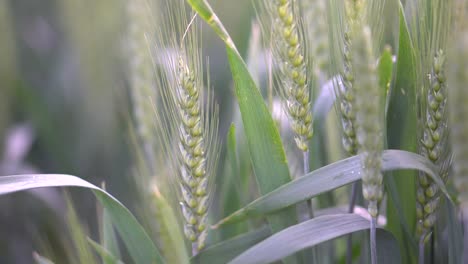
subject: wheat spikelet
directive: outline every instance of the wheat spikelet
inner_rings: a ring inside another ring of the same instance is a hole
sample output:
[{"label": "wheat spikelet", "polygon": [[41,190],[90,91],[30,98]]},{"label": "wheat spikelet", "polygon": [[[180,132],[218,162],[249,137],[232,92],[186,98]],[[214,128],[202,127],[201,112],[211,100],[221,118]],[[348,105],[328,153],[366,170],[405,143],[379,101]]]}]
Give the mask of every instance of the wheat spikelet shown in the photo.
[{"label": "wheat spikelet", "polygon": [[[209,92],[205,95],[204,86],[203,64],[201,59],[200,22],[192,15],[192,20],[188,23],[188,17],[185,12],[185,6],[182,0],[167,2],[168,10],[169,18],[165,22],[159,37],[166,42],[159,45],[159,62],[163,70],[158,72],[158,77],[162,92],[162,105],[164,117],[160,114],[157,118],[159,125],[165,129],[164,147],[167,153],[171,153],[173,171],[177,174],[174,178],[174,186],[178,194],[184,226],[184,232],[187,239],[192,242],[194,253],[204,247],[207,234],[207,221],[213,175],[218,157],[217,130],[218,126],[217,109],[213,104],[213,95]],[[166,120],[170,126],[165,124]]]},{"label": "wheat spikelet", "polygon": [[[446,109],[447,101],[447,92],[445,70],[445,53],[441,50],[435,55],[432,72],[430,75],[430,86],[427,97],[426,118],[422,141],[422,154],[429,159],[440,168],[439,173],[445,183],[447,181],[450,158],[447,140],[448,133]],[[418,231],[420,234],[424,234],[434,225],[436,218],[436,211],[438,207],[440,198],[440,192],[438,186],[427,175],[421,174],[418,178],[417,201],[417,209]]]},{"label": "wheat spikelet", "polygon": [[371,32],[369,26],[363,26],[362,28],[355,31],[355,42],[353,46],[353,54],[354,56],[352,60],[356,75],[355,80],[356,90],[356,112],[357,138],[359,146],[359,152],[361,156],[363,171],[362,179],[363,189],[363,196],[368,202],[368,210],[371,216],[375,218],[378,214],[378,203],[382,199],[383,193],[382,184],[383,176],[381,172],[381,152],[383,148],[383,110],[380,104],[381,92],[379,88],[378,78],[376,70],[376,61],[373,54],[373,48]]},{"label": "wheat spikelet", "polygon": [[285,100],[285,107],[292,124],[292,128],[296,135],[295,140],[297,147],[304,152],[308,152],[308,141],[312,136],[313,132],[312,127],[312,119],[310,97],[310,90],[308,84],[307,68],[308,58],[306,57],[302,23],[299,18],[295,0],[277,0],[273,1],[263,1],[262,10],[267,18],[262,21],[263,30],[265,34],[271,30],[272,51],[275,62],[280,68],[277,78],[279,85],[279,92]]},{"label": "wheat spikelet", "polygon": [[362,17],[363,7],[363,1],[346,1],[346,16],[347,24],[343,36],[344,45],[343,46],[343,68],[341,74],[341,79],[342,85],[336,85],[336,93],[338,97],[338,108],[341,114],[341,122],[343,130],[342,141],[343,147],[349,156],[357,155],[358,145],[356,135],[356,106],[355,75],[353,65],[353,56],[352,45],[354,44],[355,30],[362,26],[363,21]]}]

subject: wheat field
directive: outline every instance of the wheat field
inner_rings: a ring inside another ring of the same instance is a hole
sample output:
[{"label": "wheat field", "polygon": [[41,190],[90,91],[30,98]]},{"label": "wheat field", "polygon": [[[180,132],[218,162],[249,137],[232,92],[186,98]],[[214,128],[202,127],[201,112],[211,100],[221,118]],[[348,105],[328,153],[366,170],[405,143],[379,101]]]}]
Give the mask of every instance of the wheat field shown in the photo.
[{"label": "wheat field", "polygon": [[468,0],[251,0],[247,1],[179,0],[58,0],[0,0],[0,87],[0,263],[188,263],[317,263],[419,263],[468,263],[468,233],[464,232],[468,216]]}]

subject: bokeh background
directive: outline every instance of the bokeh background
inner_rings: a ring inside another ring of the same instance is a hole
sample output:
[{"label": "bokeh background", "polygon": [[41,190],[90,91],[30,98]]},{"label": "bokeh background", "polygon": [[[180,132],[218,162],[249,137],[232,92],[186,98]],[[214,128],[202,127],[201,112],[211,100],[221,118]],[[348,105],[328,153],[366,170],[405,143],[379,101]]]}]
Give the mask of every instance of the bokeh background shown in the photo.
[{"label": "bokeh background", "polygon": [[[31,173],[60,173],[76,175],[98,185],[105,181],[107,190],[133,211],[137,211],[140,204],[135,177],[131,172],[132,163],[128,132],[130,108],[128,65],[130,60],[126,52],[126,39],[128,20],[125,0],[0,0],[0,175]],[[63,189],[47,189],[0,196],[0,263],[32,263],[32,251],[46,252],[58,263],[70,263],[73,254],[65,217],[67,209]],[[209,57],[211,81],[217,101],[220,105],[220,136],[224,137],[234,116],[234,103],[229,68],[222,43],[208,27],[204,27],[203,47],[205,55]],[[215,0],[210,2],[227,28],[242,53],[246,53],[254,11],[250,0]],[[96,201],[90,191],[73,188],[67,190],[75,205],[79,218],[92,238],[96,238],[98,234]]]}]

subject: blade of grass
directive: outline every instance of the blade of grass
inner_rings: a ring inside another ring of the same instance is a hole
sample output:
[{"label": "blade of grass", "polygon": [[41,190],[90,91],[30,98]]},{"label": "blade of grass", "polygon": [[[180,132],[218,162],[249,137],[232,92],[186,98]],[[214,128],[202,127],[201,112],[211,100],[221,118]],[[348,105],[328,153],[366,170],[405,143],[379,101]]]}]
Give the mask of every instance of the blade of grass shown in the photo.
[{"label": "blade of grass", "polygon": [[[356,214],[339,214],[335,215],[329,215],[317,217],[294,226],[288,228],[273,235],[252,247],[231,261],[230,264],[270,263],[281,259],[296,252],[319,244],[329,240],[337,238],[350,233],[369,229],[370,224],[368,220]],[[393,252],[385,256],[388,263],[400,263],[398,246],[396,245],[391,247]],[[379,240],[388,239],[386,243],[396,244],[396,242],[388,232],[386,236]],[[385,261],[382,258],[378,260]]]},{"label": "blade of grass", "polygon": [[[119,248],[113,225],[108,211],[106,208],[102,208],[101,211],[102,212],[100,224],[100,234],[101,238],[100,240],[103,247],[107,250],[114,256],[118,258],[120,258],[121,257]],[[102,189],[105,190],[105,183],[102,183]]]},{"label": "blade of grass", "polygon": [[97,243],[88,237],[87,240],[88,242],[93,248],[101,257],[102,260],[104,264],[123,264],[123,262],[116,256],[111,253],[103,246]]},{"label": "blade of grass", "polygon": [[189,256],[187,251],[183,233],[178,224],[176,213],[173,208],[156,186],[153,190],[153,200],[157,211],[156,216],[160,231],[160,240],[164,247],[162,253],[168,263],[173,263],[184,264],[189,263]]},{"label": "blade of grass", "polygon": [[[242,181],[239,170],[236,137],[236,129],[233,123],[231,125],[227,135],[227,165],[227,172],[224,178],[221,182],[220,194],[221,194],[222,205],[221,212],[223,216],[228,215],[245,205],[247,200],[242,196],[241,181]],[[238,225],[234,225],[221,230],[221,237],[225,239],[230,238],[238,234],[247,232],[247,227],[246,223],[239,223]]]},{"label": "blade of grass", "polygon": [[103,208],[102,223],[102,240],[101,242],[104,248],[106,248],[110,253],[118,258],[120,258],[120,252],[114,230],[114,227],[111,220],[108,210],[104,209]]},{"label": "blade of grass", "polygon": [[[399,15],[400,26],[399,31],[399,44],[397,56],[396,77],[394,85],[391,89],[388,97],[387,120],[387,140],[388,148],[393,149],[399,149],[413,152],[417,152],[417,132],[416,128],[418,120],[417,115],[416,90],[417,76],[415,70],[415,51],[409,33],[408,27],[404,13],[403,7],[400,2]],[[399,171],[393,173],[396,184],[397,193],[401,201],[406,201],[399,206],[404,210],[401,213],[410,229],[410,233],[414,234],[415,230],[416,216],[416,210],[415,206],[416,202],[416,172]],[[404,261],[410,262],[415,260],[414,252],[410,250],[409,242],[404,237],[402,227],[396,207],[393,203],[393,199],[388,199],[387,208],[388,225],[387,228],[394,234],[399,241],[403,252]]]},{"label": "blade of grass", "polygon": [[231,260],[239,254],[246,250],[250,247],[254,245],[268,237],[271,233],[268,227],[264,227],[254,231],[250,232],[219,243],[207,248],[194,257],[192,259],[191,263],[226,263]]},{"label": "blade of grass", "polygon": [[92,263],[98,264],[86,240],[87,233],[82,225],[79,220],[75,209],[72,202],[70,197],[67,192],[65,196],[67,205],[67,212],[66,216],[68,229],[69,229],[74,247],[77,252],[77,258],[78,263],[85,263],[94,264]]},{"label": "blade of grass", "polygon": [[127,248],[132,259],[137,263],[164,263],[164,262],[158,250],[143,228],[129,210],[119,201],[107,192],[88,182],[75,176],[60,174],[30,174],[26,175],[13,175],[0,177],[0,196],[11,193],[30,189],[48,187],[79,187],[91,189],[96,197],[100,202],[102,206],[108,210],[111,219]]},{"label": "blade of grass", "polygon": [[[220,221],[213,227],[216,228],[225,224],[240,221],[248,217],[265,215],[295,204],[325,192],[333,190],[337,188],[353,182],[361,178],[361,165],[359,156],[354,156],[321,168],[295,180],[257,199],[246,206]],[[437,173],[438,169],[429,160],[422,156],[417,154],[399,150],[384,150],[382,156],[382,171],[399,170],[419,170],[428,174],[439,186],[445,195],[451,200],[445,186]]]}]

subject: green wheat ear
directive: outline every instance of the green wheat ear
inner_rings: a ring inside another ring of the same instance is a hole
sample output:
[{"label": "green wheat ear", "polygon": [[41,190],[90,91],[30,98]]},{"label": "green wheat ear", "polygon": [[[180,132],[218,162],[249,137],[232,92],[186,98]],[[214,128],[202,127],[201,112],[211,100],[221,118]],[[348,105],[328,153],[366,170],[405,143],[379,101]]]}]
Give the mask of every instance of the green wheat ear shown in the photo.
[{"label": "green wheat ear", "polygon": [[[128,28],[127,51],[129,60],[130,84],[130,92],[132,101],[133,115],[135,120],[136,131],[142,146],[147,165],[150,166],[154,163],[155,155],[156,132],[154,128],[154,117],[152,103],[156,99],[157,93],[156,94],[154,75],[150,49],[150,45],[154,42],[155,27],[153,23],[150,11],[144,0],[135,0],[127,2],[127,11],[129,24]],[[155,172],[150,167],[150,175]]]},{"label": "green wheat ear", "polygon": [[[420,100],[420,120],[418,124],[420,132],[418,136],[419,142],[419,152],[439,167],[439,174],[446,183],[450,164],[450,148],[448,142],[449,132],[448,128],[446,66],[446,44],[450,27],[452,1],[438,0],[431,1],[417,0],[408,4],[412,19],[410,26],[412,39],[418,59],[416,63],[416,68],[419,73],[417,77],[417,87],[421,87],[422,100]],[[417,220],[417,232],[420,237],[421,249],[420,256],[422,259],[424,239],[430,232],[436,221],[440,197],[440,191],[437,185],[424,173],[419,174],[417,184],[416,216]]]},{"label": "green wheat ear", "polygon": [[168,16],[163,22],[158,37],[162,42],[157,44],[159,61],[163,70],[158,71],[158,82],[160,86],[162,97],[162,109],[157,109],[157,117],[158,123],[165,131],[163,139],[166,153],[172,158],[171,165],[175,174],[173,178],[175,191],[178,193],[186,238],[191,242],[194,253],[203,248],[207,234],[207,221],[211,195],[211,190],[219,148],[217,132],[218,127],[217,108],[213,105],[213,94],[205,91],[200,35],[200,21],[192,14],[190,22],[185,10],[184,0],[165,2]]},{"label": "green wheat ear", "polygon": [[260,20],[262,24],[263,33],[271,32],[272,54],[273,52],[274,62],[279,66],[279,71],[276,77],[279,85],[278,90],[282,97],[284,98],[286,111],[291,121],[292,130],[296,133],[295,141],[298,148],[304,152],[308,152],[308,141],[312,136],[313,132],[312,128],[311,99],[308,74],[308,58],[306,54],[305,41],[303,34],[303,26],[298,14],[297,4],[295,0],[264,0],[260,5]]},{"label": "green wheat ear", "polygon": [[383,123],[384,117],[380,99],[381,93],[379,86],[377,71],[376,60],[373,54],[372,36],[370,27],[364,25],[354,31],[355,39],[352,50],[354,55],[352,60],[355,71],[356,99],[356,112],[357,138],[359,146],[359,152],[361,156],[363,171],[362,179],[363,189],[363,196],[368,202],[368,210],[371,216],[375,218],[378,214],[378,204],[383,196],[383,190],[382,186],[383,176],[381,172],[381,152],[383,149]]},{"label": "green wheat ear", "polygon": [[346,17],[347,23],[345,31],[343,35],[344,42],[343,59],[343,69],[341,74],[342,86],[337,86],[336,93],[338,97],[338,108],[341,114],[341,121],[343,130],[342,145],[349,156],[357,155],[358,145],[356,134],[356,106],[355,75],[353,65],[353,53],[352,46],[356,40],[354,39],[356,36],[355,28],[359,27],[363,23],[362,19],[363,7],[362,1],[352,2],[346,1]]},{"label": "green wheat ear", "polygon": [[[435,164],[439,166],[439,174],[445,183],[447,181],[450,162],[450,158],[447,138],[448,134],[446,109],[447,101],[447,88],[445,70],[445,53],[441,50],[435,55],[432,72],[430,75],[430,87],[427,95],[426,118],[422,141],[422,153]],[[434,225],[436,218],[436,211],[438,207],[440,198],[440,192],[438,186],[430,178],[423,174],[418,176],[417,205],[418,233],[425,234]]]}]

